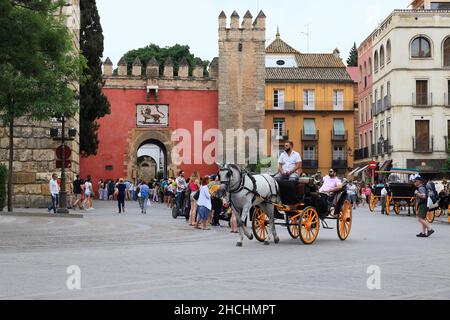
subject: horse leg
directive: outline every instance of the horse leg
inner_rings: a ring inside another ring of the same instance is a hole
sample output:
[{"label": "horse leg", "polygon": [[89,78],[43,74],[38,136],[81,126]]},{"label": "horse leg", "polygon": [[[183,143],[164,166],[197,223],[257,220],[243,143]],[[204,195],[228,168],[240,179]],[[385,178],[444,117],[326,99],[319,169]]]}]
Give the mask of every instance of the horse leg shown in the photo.
[{"label": "horse leg", "polygon": [[249,206],[245,206],[242,211],[242,215],[241,220],[243,223],[242,229],[243,229],[245,235],[249,240],[253,240],[253,234],[247,230],[247,228],[244,224],[248,216],[249,216],[250,208]]},{"label": "horse leg", "polygon": [[268,234],[266,239],[263,244],[267,246],[271,244],[270,243],[272,239],[274,227],[274,215],[272,210],[272,212],[268,211],[270,207],[265,204],[261,204],[260,206],[261,208],[266,214],[269,218],[269,223]]},{"label": "horse leg", "polygon": [[273,236],[275,244],[277,244],[281,241],[280,240],[277,234],[275,222],[274,213],[274,206],[270,204],[265,204],[264,207],[265,212],[267,212],[269,217],[269,227],[271,232],[270,232]]},{"label": "horse leg", "polygon": [[241,212],[239,212],[233,208],[234,209],[232,209],[236,218],[239,235],[239,240],[236,244],[237,247],[242,247],[243,245],[244,236],[243,223],[241,217]]}]

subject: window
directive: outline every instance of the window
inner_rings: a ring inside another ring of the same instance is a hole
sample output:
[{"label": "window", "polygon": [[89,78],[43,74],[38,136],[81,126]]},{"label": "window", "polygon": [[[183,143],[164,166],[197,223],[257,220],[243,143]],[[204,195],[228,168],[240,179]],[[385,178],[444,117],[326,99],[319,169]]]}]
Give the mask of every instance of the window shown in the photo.
[{"label": "window", "polygon": [[370,103],[370,107],[371,105],[370,112],[370,119],[373,118],[373,113],[372,109],[373,103],[373,97],[374,96],[370,95],[370,101],[369,99]]},{"label": "window", "polygon": [[415,123],[415,151],[429,151],[430,149],[430,121],[428,120],[416,120]]},{"label": "window", "polygon": [[375,51],[374,58],[374,72],[377,73],[378,71],[379,64],[378,53],[379,52]]},{"label": "window", "polygon": [[450,67],[450,37],[448,37],[444,42],[443,48],[444,62],[444,67]]},{"label": "window", "polygon": [[367,62],[364,62],[364,88],[368,87],[367,86]]},{"label": "window", "polygon": [[414,58],[430,58],[431,56],[431,48],[430,41],[424,37],[417,37],[412,41],[411,46],[411,57]]},{"label": "window", "polygon": [[364,122],[367,122],[368,120],[368,108],[369,110],[370,106],[368,106],[368,100],[366,96],[365,99],[365,108],[364,112],[365,120]]},{"label": "window", "polygon": [[450,107],[450,80],[448,80],[448,84],[447,97],[447,102],[446,100],[447,105],[449,105]]},{"label": "window", "polygon": [[280,138],[284,137],[286,132],[285,129],[285,119],[274,119],[273,126],[274,133],[275,137]]},{"label": "window", "polygon": [[333,128],[333,132],[335,136],[345,136],[345,132],[344,119],[334,119]]},{"label": "window", "polygon": [[273,99],[273,108],[278,109],[284,109],[284,90],[274,90]]},{"label": "window", "polygon": [[313,90],[304,90],[304,110],[314,110],[315,108],[315,91]]},{"label": "window", "polygon": [[416,80],[416,105],[428,105],[428,81],[426,80]]},{"label": "window", "polygon": [[312,161],[316,161],[317,159],[316,146],[304,146],[303,149],[303,160]]},{"label": "window", "polygon": [[113,166],[111,165],[107,165],[106,167],[105,165],[105,170],[108,171],[113,171]]},{"label": "window", "polygon": [[362,133],[361,135],[360,133],[359,138],[359,148],[362,149],[363,147]]},{"label": "window", "polygon": [[387,122],[387,132],[386,139],[390,139],[391,135],[391,119],[388,119]]},{"label": "window", "polygon": [[380,51],[380,68],[383,68],[385,64],[385,53],[384,46],[381,46]]},{"label": "window", "polygon": [[431,2],[431,9],[434,10],[449,10],[450,8],[450,3],[446,2]]},{"label": "window", "polygon": [[360,65],[359,69],[360,77],[360,82],[362,82],[363,76],[362,66]]},{"label": "window", "polygon": [[285,61],[283,60],[277,60],[276,64],[279,66],[284,66],[285,65]]},{"label": "window", "polygon": [[373,74],[372,73],[372,60],[373,59],[369,58],[369,75]]},{"label": "window", "polygon": [[305,135],[310,136],[315,136],[317,131],[316,130],[315,119],[304,119],[304,129]]},{"label": "window", "polygon": [[368,144],[368,140],[367,133],[368,132],[364,133],[364,143],[365,141],[364,147],[368,147],[369,145]]},{"label": "window", "polygon": [[344,95],[344,91],[342,90],[334,90],[333,93],[333,109],[337,111],[343,111],[344,107],[344,100],[343,102]]},{"label": "window", "polygon": [[388,39],[386,47],[387,63],[389,64],[391,61],[392,56],[391,41],[389,40]]},{"label": "window", "polygon": [[340,146],[336,145],[333,148],[333,160],[336,161],[340,161],[345,160],[345,146],[339,145]]}]

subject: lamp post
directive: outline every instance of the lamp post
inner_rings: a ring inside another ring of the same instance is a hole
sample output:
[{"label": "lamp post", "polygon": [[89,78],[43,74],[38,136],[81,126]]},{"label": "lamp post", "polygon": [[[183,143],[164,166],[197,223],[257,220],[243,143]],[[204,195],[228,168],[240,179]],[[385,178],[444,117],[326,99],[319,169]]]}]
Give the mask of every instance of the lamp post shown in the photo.
[{"label": "lamp post", "polygon": [[64,214],[68,214],[69,212],[67,204],[66,178],[65,173],[65,166],[66,162],[65,151],[65,114],[63,114],[61,118],[62,127],[61,140],[61,157],[60,155],[61,163],[61,187],[59,195],[59,208],[57,209],[57,213]]}]

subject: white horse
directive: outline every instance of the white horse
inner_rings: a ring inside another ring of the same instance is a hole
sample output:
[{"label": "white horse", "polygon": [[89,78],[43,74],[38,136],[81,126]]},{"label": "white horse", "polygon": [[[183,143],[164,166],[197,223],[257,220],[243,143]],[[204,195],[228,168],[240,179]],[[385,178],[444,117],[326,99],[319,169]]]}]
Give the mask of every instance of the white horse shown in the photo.
[{"label": "white horse", "polygon": [[264,244],[269,245],[273,235],[275,244],[279,242],[279,238],[276,232],[274,220],[274,207],[273,202],[278,200],[278,193],[279,189],[278,184],[272,176],[268,175],[253,175],[232,164],[228,164],[223,167],[219,166],[219,173],[221,185],[221,191],[228,193],[230,205],[237,220],[239,235],[240,238],[236,245],[242,247],[244,238],[244,234],[249,240],[253,240],[253,234],[248,231],[244,224],[244,222],[249,215],[250,210],[255,206],[259,206],[266,214],[269,218],[269,229],[268,236]]}]

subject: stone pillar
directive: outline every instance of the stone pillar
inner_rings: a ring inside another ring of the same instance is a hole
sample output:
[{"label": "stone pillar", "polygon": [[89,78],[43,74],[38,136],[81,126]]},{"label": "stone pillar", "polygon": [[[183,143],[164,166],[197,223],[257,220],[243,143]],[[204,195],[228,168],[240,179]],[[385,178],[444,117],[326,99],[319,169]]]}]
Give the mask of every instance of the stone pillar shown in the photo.
[{"label": "stone pillar", "polygon": [[104,67],[104,75],[107,76],[112,76],[113,72],[113,64],[109,57],[105,60],[105,61],[103,65]]},{"label": "stone pillar", "polygon": [[148,78],[158,78],[159,76],[159,64],[155,57],[153,57],[148,61],[147,66],[146,73]]},{"label": "stone pillar", "polygon": [[123,57],[119,60],[118,65],[118,75],[121,76],[127,76],[127,63],[124,57]]},{"label": "stone pillar", "polygon": [[202,60],[199,58],[198,58],[194,67],[193,73],[193,77],[199,79],[199,78],[203,78],[204,72],[204,68]]},{"label": "stone pillar", "polygon": [[139,58],[140,57],[136,57],[136,58],[133,63],[132,68],[132,76],[141,76],[142,70],[142,64]]},{"label": "stone pillar", "polygon": [[184,56],[181,61],[180,61],[178,73],[178,77],[183,78],[188,78],[189,72],[189,66],[186,58]]},{"label": "stone pillar", "polygon": [[169,57],[168,57],[165,62],[164,65],[164,77],[167,78],[173,78],[174,74],[174,71],[172,59]]}]

